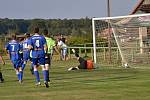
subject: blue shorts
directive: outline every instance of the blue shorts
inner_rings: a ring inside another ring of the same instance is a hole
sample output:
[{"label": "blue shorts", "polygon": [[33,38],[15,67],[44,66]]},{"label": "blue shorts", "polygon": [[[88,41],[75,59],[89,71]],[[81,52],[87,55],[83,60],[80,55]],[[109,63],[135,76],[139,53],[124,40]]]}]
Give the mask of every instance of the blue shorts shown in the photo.
[{"label": "blue shorts", "polygon": [[45,65],[45,57],[40,57],[42,58],[32,58],[32,61],[33,65]]},{"label": "blue shorts", "polygon": [[17,69],[22,66],[23,63],[22,60],[12,60],[12,63],[15,69]]},{"label": "blue shorts", "polygon": [[28,61],[30,58],[30,52],[28,51],[24,51],[23,54],[23,61]]},{"label": "blue shorts", "polygon": [[30,56],[24,56],[23,59],[23,61],[27,61],[30,60]]}]

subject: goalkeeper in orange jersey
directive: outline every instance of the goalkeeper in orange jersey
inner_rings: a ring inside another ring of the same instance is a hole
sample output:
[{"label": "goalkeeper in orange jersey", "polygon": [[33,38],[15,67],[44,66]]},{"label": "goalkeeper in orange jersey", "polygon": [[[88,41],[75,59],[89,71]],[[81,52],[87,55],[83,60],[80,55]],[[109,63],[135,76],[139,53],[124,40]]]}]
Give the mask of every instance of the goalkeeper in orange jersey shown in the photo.
[{"label": "goalkeeper in orange jersey", "polygon": [[76,50],[72,49],[72,51],[75,55],[78,61],[79,61],[79,65],[76,67],[71,67],[67,70],[69,71],[73,70],[86,69],[94,69],[94,65],[92,60],[86,60],[83,58],[78,56],[80,55],[74,51]]},{"label": "goalkeeper in orange jersey", "polygon": [[[1,70],[1,66],[0,69],[0,83],[3,83],[4,81],[4,80]],[[4,66],[5,64],[5,62],[2,56],[0,54],[0,61],[1,61]]]}]

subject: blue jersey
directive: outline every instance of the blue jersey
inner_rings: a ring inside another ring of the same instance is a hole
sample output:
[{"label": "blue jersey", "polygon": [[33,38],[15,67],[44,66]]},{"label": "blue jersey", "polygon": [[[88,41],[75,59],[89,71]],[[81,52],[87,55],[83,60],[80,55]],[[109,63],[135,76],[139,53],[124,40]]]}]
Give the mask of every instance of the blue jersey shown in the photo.
[{"label": "blue jersey", "polygon": [[14,68],[16,68],[20,67],[22,63],[21,58],[21,56],[19,52],[21,48],[20,44],[18,44],[20,43],[15,40],[11,40],[6,46],[6,48],[5,46],[6,50],[8,50],[10,57],[11,60],[13,64]]},{"label": "blue jersey", "polygon": [[29,59],[30,55],[30,50],[28,48],[29,43],[29,39],[27,39],[23,41],[21,45],[21,46],[23,53],[23,60],[26,61]]},{"label": "blue jersey", "polygon": [[19,53],[20,49],[20,45],[19,42],[16,41],[16,40],[12,40],[6,45],[5,49],[6,47],[6,51],[7,49],[10,55],[10,59],[12,60],[16,60],[20,59],[20,54]]},{"label": "blue jersey", "polygon": [[32,47],[32,55],[31,53],[32,58],[38,58],[45,57],[44,45],[46,44],[46,39],[41,35],[34,35],[30,38],[29,45],[33,46]]}]

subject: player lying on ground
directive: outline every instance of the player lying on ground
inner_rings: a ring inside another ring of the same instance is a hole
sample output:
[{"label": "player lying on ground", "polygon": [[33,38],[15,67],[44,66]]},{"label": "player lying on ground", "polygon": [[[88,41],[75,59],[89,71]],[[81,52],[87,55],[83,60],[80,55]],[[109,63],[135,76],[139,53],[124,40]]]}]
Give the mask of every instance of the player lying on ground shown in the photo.
[{"label": "player lying on ground", "polygon": [[76,67],[70,67],[68,70],[68,71],[73,70],[86,69],[94,69],[94,65],[92,61],[93,60],[86,60],[83,58],[78,56],[80,55],[76,53],[74,49],[72,49],[72,51],[75,55],[80,64]]},{"label": "player lying on ground", "polygon": [[[1,66],[0,68],[0,83],[4,82],[4,80],[1,70]],[[4,66],[5,64],[5,62],[2,56],[0,54],[0,60],[3,64]]]}]

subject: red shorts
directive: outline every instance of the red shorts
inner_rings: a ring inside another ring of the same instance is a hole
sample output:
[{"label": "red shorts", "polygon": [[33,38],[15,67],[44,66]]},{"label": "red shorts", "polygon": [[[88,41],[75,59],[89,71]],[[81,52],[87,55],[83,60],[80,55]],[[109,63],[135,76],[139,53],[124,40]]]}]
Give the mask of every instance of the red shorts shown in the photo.
[{"label": "red shorts", "polygon": [[93,61],[91,60],[87,60],[87,69],[93,69],[94,67]]}]

